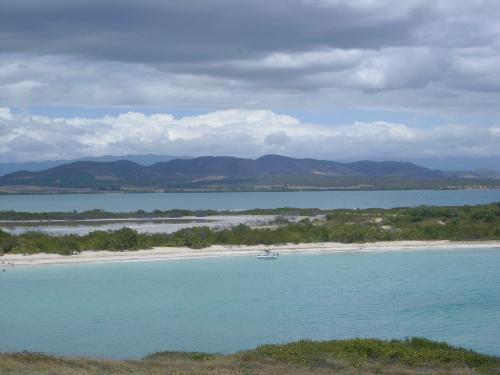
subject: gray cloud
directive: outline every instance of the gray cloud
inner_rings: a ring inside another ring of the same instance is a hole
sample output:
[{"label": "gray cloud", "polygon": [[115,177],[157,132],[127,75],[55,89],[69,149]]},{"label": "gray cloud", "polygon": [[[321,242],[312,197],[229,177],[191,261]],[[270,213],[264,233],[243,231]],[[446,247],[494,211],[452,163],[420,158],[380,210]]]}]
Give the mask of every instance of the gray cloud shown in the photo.
[{"label": "gray cloud", "polygon": [[289,143],[292,139],[283,131],[279,131],[281,132],[272,133],[268,134],[264,139],[264,142],[272,146],[284,146]]},{"label": "gray cloud", "polygon": [[192,0],[181,1],[83,0],[2,0],[0,6],[0,104],[7,106],[29,107],[36,105],[117,106],[141,106],[146,105],[200,108],[273,108],[282,109],[355,108],[406,111],[459,116],[463,113],[476,112],[494,119],[499,115],[500,83],[500,5],[494,0],[460,2],[448,0],[412,0],[404,1],[278,0],[274,1]]},{"label": "gray cloud", "polygon": [[169,1],[145,0],[140,2],[129,0],[72,1],[68,2],[57,0],[5,0],[0,3],[2,42],[2,50],[9,52],[31,52],[44,54],[59,53],[74,53],[108,60],[141,62],[212,61],[261,55],[278,51],[305,51],[321,47],[350,48],[380,48],[386,46],[405,45],[414,39],[415,29],[428,17],[429,7],[425,4],[417,4],[401,7],[400,11],[393,14],[385,9],[376,9],[346,5],[346,2],[336,2],[328,5],[297,0],[257,1],[248,2],[227,0],[203,1]]}]

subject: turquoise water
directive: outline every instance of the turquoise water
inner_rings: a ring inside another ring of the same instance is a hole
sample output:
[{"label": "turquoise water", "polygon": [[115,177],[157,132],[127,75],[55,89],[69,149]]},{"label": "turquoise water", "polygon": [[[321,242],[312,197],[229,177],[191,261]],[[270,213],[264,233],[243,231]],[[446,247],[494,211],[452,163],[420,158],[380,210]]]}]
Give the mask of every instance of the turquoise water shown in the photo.
[{"label": "turquoise water", "polygon": [[465,249],[461,250],[375,252],[305,255],[284,255],[277,261],[264,261],[251,257],[236,257],[190,260],[8,268],[6,272],[0,272],[0,351],[32,350],[61,354],[121,357],[139,357],[158,350],[189,350],[231,352],[265,343],[276,343],[303,338],[326,339],[364,336],[387,338],[419,335],[444,341],[500,356],[500,249]]},{"label": "turquoise water", "polygon": [[309,191],[301,192],[245,192],[223,193],[148,193],[126,194],[78,194],[56,195],[0,195],[0,210],[35,211],[66,211],[75,210],[79,211],[97,208],[117,212],[132,211],[141,209],[149,211],[156,209],[164,210],[177,208],[184,209],[193,209],[240,210],[244,209],[288,207],[332,209],[337,208],[386,208],[423,205],[457,205],[490,203],[500,201],[500,189],[487,189],[483,190],[417,190],[395,191],[331,191],[313,192]]}]

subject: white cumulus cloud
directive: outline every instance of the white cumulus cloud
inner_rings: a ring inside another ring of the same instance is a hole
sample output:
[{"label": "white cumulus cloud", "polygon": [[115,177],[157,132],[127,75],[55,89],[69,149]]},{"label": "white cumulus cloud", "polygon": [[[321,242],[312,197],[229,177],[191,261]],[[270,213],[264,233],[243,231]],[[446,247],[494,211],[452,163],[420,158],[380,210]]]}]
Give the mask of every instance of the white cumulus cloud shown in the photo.
[{"label": "white cumulus cloud", "polygon": [[420,127],[388,122],[356,122],[339,126],[330,126],[302,122],[292,116],[280,114],[267,110],[249,110],[233,109],[177,118],[170,114],[160,114],[146,115],[137,111],[99,118],[60,118],[44,116],[34,116],[14,113],[7,108],[0,108],[0,160],[5,161],[25,161],[63,159],[110,154],[142,154],[146,153],[196,156],[205,155],[230,155],[246,157],[254,157],[268,153],[277,153],[299,157],[311,157],[335,160],[372,159],[408,160],[436,156],[462,157],[470,155],[479,155],[500,158],[500,127],[471,127],[450,124],[430,127]]}]

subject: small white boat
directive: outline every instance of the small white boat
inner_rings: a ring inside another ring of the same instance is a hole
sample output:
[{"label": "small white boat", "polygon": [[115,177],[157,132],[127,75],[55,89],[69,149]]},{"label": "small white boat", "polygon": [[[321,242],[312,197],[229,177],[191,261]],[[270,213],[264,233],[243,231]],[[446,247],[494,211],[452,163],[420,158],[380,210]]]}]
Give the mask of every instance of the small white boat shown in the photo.
[{"label": "small white boat", "polygon": [[261,254],[257,256],[257,258],[262,259],[278,259],[279,257],[279,253],[277,252],[271,252],[266,250],[265,253],[266,254]]}]

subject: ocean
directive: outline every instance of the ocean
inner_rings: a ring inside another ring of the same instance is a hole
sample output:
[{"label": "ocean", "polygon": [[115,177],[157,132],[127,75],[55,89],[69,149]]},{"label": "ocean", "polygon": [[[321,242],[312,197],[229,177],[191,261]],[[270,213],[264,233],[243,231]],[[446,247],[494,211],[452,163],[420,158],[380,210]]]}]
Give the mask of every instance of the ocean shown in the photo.
[{"label": "ocean", "polygon": [[6,272],[0,272],[0,351],[41,351],[56,354],[124,358],[139,358],[152,352],[163,350],[183,351],[232,352],[267,343],[279,343],[301,339],[336,339],[354,337],[402,338],[410,336],[420,336],[443,341],[491,354],[500,355],[500,249],[470,249],[452,249],[295,255],[282,255],[277,261],[263,261],[249,256],[202,259],[6,268]]}]

